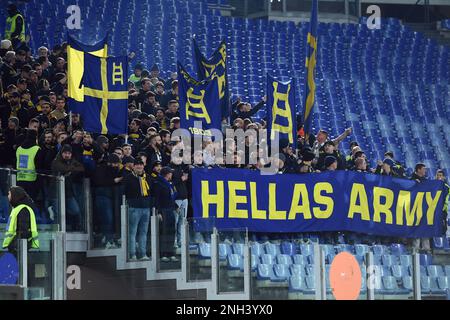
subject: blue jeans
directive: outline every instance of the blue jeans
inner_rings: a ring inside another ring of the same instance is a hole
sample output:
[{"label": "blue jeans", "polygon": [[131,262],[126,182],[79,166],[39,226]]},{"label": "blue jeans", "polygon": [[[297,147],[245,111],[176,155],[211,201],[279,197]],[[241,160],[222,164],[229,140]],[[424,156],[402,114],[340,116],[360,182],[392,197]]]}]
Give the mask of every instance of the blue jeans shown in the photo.
[{"label": "blue jeans", "polygon": [[80,230],[81,218],[81,211],[78,203],[74,196],[66,199],[66,206],[67,218],[66,225],[69,226],[68,230],[71,231],[82,231]]},{"label": "blue jeans", "polygon": [[98,224],[99,230],[106,238],[107,242],[113,240],[113,199],[107,196],[101,195],[96,195],[95,200],[95,211],[98,216]]},{"label": "blue jeans", "polygon": [[160,233],[159,238],[160,236],[160,257],[170,257],[175,255],[174,245],[175,239],[175,213],[176,215],[175,209],[161,209],[160,212],[162,215],[163,220],[161,224]]},{"label": "blue jeans", "polygon": [[136,242],[138,243],[137,248],[137,255],[140,257],[146,256],[147,248],[147,234],[149,225],[150,217],[150,208],[136,208],[128,207],[128,218],[129,222],[128,231],[128,252],[130,257],[135,256],[136,254]]},{"label": "blue jeans", "polygon": [[188,199],[182,199],[178,200],[175,200],[175,201],[179,208],[179,212],[176,213],[175,218],[176,239],[176,243],[178,247],[181,247],[181,230],[183,221],[187,216],[188,203]]}]

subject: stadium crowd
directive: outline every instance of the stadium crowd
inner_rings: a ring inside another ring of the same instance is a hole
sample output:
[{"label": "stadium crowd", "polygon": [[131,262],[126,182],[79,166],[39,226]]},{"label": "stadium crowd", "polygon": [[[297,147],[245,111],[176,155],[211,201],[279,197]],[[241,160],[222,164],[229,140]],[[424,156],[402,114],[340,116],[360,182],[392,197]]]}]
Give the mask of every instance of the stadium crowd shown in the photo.
[{"label": "stadium crowd", "polygon": [[[268,161],[275,163],[280,174],[299,174],[335,170],[351,170],[415,180],[420,182],[427,178],[427,167],[418,162],[411,177],[406,177],[404,168],[392,152],[387,151],[383,160],[379,159],[372,169],[363,149],[355,142],[350,142],[350,150],[341,150],[339,143],[352,135],[351,127],[334,139],[324,130],[319,130],[316,135],[310,135],[306,144],[300,122],[297,149],[284,140],[280,141],[280,152],[265,160],[249,151],[254,139],[247,137],[244,151],[238,151],[234,140],[225,139],[223,145],[216,146],[212,141],[203,141],[203,151],[183,154],[192,161],[190,165],[171,157],[171,152],[181,141],[171,141],[171,133],[180,127],[177,74],[172,72],[169,79],[163,79],[156,64],[149,69],[137,62],[128,81],[129,93],[129,135],[110,136],[86,132],[83,128],[83,120],[79,114],[69,113],[67,106],[67,44],[57,45],[50,50],[43,46],[39,48],[37,56],[33,56],[29,47],[23,43],[13,49],[11,40],[1,40],[0,55],[0,123],[0,168],[18,169],[17,184],[23,187],[35,202],[40,222],[56,219],[55,181],[46,175],[65,175],[65,192],[68,217],[67,230],[76,231],[82,229],[83,179],[90,178],[94,201],[94,231],[98,236],[99,245],[109,248],[117,246],[118,212],[122,193],[127,197],[129,208],[129,238],[129,253],[131,259],[147,259],[150,208],[155,207],[161,221],[162,261],[177,261],[173,248],[180,245],[180,228],[182,217],[192,217],[192,210],[189,203],[191,196],[190,180],[192,168],[201,167],[247,168],[257,170],[269,165]],[[236,97],[231,106],[231,123],[224,122],[224,128],[243,129],[265,129],[266,122],[252,117],[265,105],[265,97],[255,106]],[[213,148],[234,159],[234,163],[216,164],[210,153]],[[419,239],[413,243],[419,249],[430,250],[429,239]],[[3,196],[7,193],[5,171],[0,171]],[[445,181],[444,172],[440,170],[434,178]],[[329,240],[339,241],[335,233]],[[258,159],[252,165],[248,159]]]}]

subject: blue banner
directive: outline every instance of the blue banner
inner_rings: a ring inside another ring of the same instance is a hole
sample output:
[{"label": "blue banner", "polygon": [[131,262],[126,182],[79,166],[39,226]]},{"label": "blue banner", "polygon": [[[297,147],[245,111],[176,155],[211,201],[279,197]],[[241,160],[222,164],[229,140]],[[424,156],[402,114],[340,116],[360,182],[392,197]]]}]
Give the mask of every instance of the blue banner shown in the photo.
[{"label": "blue banner", "polygon": [[[185,69],[178,63],[178,72],[180,116],[180,127],[188,130],[194,135],[200,135],[211,136],[210,129],[216,129],[221,130],[221,117],[220,100],[218,90],[218,81],[217,77],[202,81],[198,81],[189,75]],[[194,122],[201,122],[202,126],[201,129],[195,127]]]},{"label": "blue banner", "polygon": [[268,119],[267,126],[268,134],[273,141],[275,137],[275,132],[279,132],[279,139],[287,139],[296,149],[297,137],[296,112],[295,97],[295,80],[284,83],[276,80],[268,74],[267,77],[267,104],[266,102]]},{"label": "blue banner", "polygon": [[418,183],[414,181],[351,171],[339,171],[297,175],[291,174],[261,175],[259,171],[240,169],[193,169],[192,178],[193,209],[195,220],[209,222],[204,224],[200,223],[196,225],[199,231],[204,231],[212,223],[220,230],[242,229],[247,228],[251,232],[290,232],[349,231],[376,235],[413,238],[442,236],[443,230],[443,208],[445,195],[443,182],[435,180]]},{"label": "blue banner", "polygon": [[195,63],[197,68],[197,76],[199,80],[206,80],[210,78],[217,78],[220,103],[220,107],[222,111],[222,117],[228,118],[230,113],[229,106],[229,89],[228,85],[227,62],[226,42],[222,42],[212,56],[208,59],[203,55],[194,37],[193,42]]},{"label": "blue banner", "polygon": [[126,134],[128,131],[128,95],[127,84],[128,64],[127,57],[115,57],[101,58],[90,54],[84,53],[84,72],[82,80],[84,87],[84,101],[80,102],[72,100],[69,105],[72,112],[80,113],[83,121],[83,126],[85,130],[92,133],[111,134]]}]

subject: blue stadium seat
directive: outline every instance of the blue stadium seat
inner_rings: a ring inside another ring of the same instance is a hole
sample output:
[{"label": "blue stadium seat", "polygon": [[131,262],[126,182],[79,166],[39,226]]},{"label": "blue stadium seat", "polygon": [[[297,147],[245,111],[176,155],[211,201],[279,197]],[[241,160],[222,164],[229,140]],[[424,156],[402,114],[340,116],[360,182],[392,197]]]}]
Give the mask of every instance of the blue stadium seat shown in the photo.
[{"label": "blue stadium seat", "polygon": [[370,250],[368,245],[359,244],[355,244],[355,250],[356,254],[360,256],[364,256]]},{"label": "blue stadium seat", "polygon": [[264,250],[263,245],[257,242],[253,242],[250,249],[251,250],[251,254],[253,254],[257,256],[257,257],[262,256],[260,255],[264,253]]},{"label": "blue stadium seat", "polygon": [[389,252],[387,252],[387,247],[384,245],[374,245],[372,248],[374,255],[378,255],[380,256],[385,254],[389,254]]},{"label": "blue stadium seat", "polygon": [[402,255],[407,253],[405,248],[403,244],[392,244],[390,248],[391,248],[391,254],[398,256]]},{"label": "blue stadium seat", "polygon": [[314,250],[313,249],[313,245],[309,244],[301,244],[300,247],[300,253],[305,256],[309,256],[313,255]]},{"label": "blue stadium seat", "polygon": [[450,284],[449,277],[447,276],[439,276],[437,279],[439,289],[446,291],[448,291],[450,288]]},{"label": "blue stadium seat", "polygon": [[200,243],[199,246],[199,258],[202,259],[210,259],[211,257],[211,244],[207,243]]},{"label": "blue stadium seat", "polygon": [[426,267],[427,272],[428,276],[435,278],[440,276],[444,276],[444,271],[442,267],[443,266],[437,265],[430,265]]},{"label": "blue stadium seat", "polygon": [[298,265],[302,265],[302,266],[307,264],[308,263],[307,258],[306,256],[298,254],[297,254],[293,256],[293,260],[294,264]]},{"label": "blue stadium seat", "polygon": [[407,267],[411,266],[412,264],[412,256],[410,255],[400,255],[400,262],[402,266]]},{"label": "blue stadium seat", "polygon": [[432,256],[429,254],[421,254],[419,255],[420,261],[420,265],[427,266],[432,264]]},{"label": "blue stadium seat", "polygon": [[257,279],[260,280],[270,280],[274,278],[273,268],[272,264],[259,264],[257,267]]},{"label": "blue stadium seat", "polygon": [[305,279],[303,276],[297,276],[297,275],[289,278],[289,292],[294,292],[301,293],[307,290],[306,286]]},{"label": "blue stadium seat", "polygon": [[420,284],[421,282],[421,290],[422,294],[430,294],[431,292],[431,281],[430,277],[429,277],[425,275],[421,275]]},{"label": "blue stadium seat", "polygon": [[292,264],[289,268],[290,268],[290,272],[292,276],[306,276],[306,273],[305,269],[303,265]]},{"label": "blue stadium seat", "polygon": [[296,254],[296,247],[294,243],[288,242],[282,242],[281,247],[281,252],[282,254],[286,254],[292,256]]},{"label": "blue stadium seat", "polygon": [[261,260],[261,264],[266,264],[271,265],[275,263],[275,256],[268,254],[263,254],[263,256],[262,254],[260,258]]},{"label": "blue stadium seat", "polygon": [[382,255],[382,263],[385,267],[386,266],[390,267],[398,263],[397,258],[395,255]]},{"label": "blue stadium seat", "polygon": [[227,259],[228,263],[228,269],[231,270],[239,270],[243,269],[243,257],[237,254],[230,254]]},{"label": "blue stadium seat", "polygon": [[293,262],[293,261],[290,255],[284,254],[279,254],[278,256],[277,254],[276,260],[277,264],[291,265]]},{"label": "blue stadium seat", "polygon": [[232,249],[233,253],[241,255],[243,255],[244,249],[244,244],[240,243],[233,243],[232,245]]},{"label": "blue stadium seat", "polygon": [[279,282],[286,281],[288,280],[290,276],[289,265],[283,264],[275,264],[274,267],[274,276],[271,280],[275,282]]},{"label": "blue stadium seat", "polygon": [[280,249],[279,245],[272,243],[268,243],[264,245],[264,249],[267,255],[268,254],[269,254],[275,257],[276,255],[280,254]]},{"label": "blue stadium seat", "polygon": [[221,260],[225,260],[229,254],[230,255],[232,253],[231,246],[229,244],[221,243],[219,245],[219,257]]}]

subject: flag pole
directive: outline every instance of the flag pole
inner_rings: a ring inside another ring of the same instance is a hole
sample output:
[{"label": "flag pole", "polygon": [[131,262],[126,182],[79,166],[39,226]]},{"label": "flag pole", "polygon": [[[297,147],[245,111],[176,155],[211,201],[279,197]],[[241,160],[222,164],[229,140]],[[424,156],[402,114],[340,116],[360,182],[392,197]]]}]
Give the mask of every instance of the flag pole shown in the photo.
[{"label": "flag pole", "polygon": [[70,134],[73,134],[72,119],[72,111],[70,111],[69,114],[69,120]]}]

